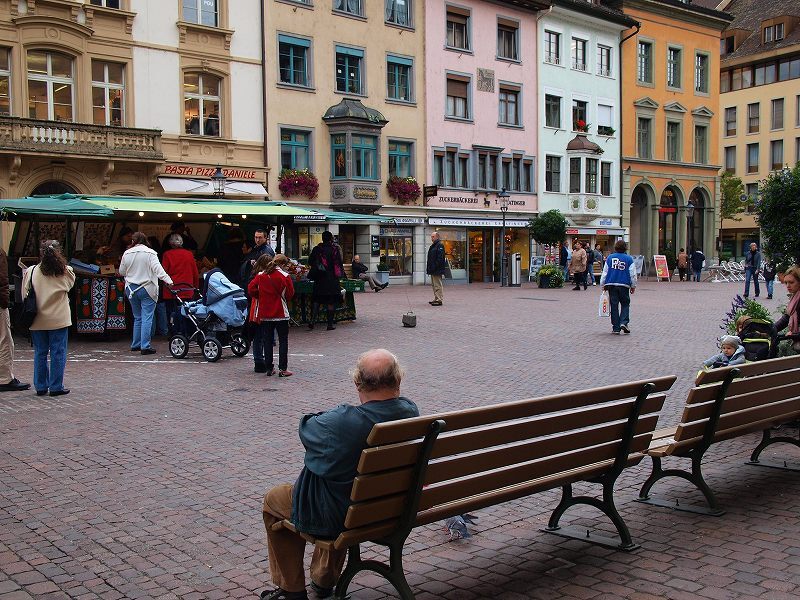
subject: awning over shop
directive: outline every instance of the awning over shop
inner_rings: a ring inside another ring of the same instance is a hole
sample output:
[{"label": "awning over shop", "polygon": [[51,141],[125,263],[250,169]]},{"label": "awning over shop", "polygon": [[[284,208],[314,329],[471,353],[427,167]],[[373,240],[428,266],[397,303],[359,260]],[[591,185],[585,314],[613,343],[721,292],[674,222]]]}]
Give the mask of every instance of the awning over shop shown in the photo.
[{"label": "awning over shop", "polygon": [[357,224],[386,224],[394,222],[392,218],[379,215],[370,214],[352,213],[319,208],[311,208],[307,211],[313,214],[297,216],[294,219],[296,223],[305,222],[327,222]]},{"label": "awning over shop", "polygon": [[113,210],[87,201],[80,197],[67,194],[62,196],[32,197],[18,199],[0,200],[0,213],[5,215],[26,216],[36,217],[41,219],[54,218],[62,219],[66,217],[83,218],[108,218],[113,216]]},{"label": "awning over shop", "polygon": [[[158,177],[159,182],[166,193],[172,193],[185,195],[214,196],[213,181],[206,179],[192,179],[168,177]],[[225,181],[225,194],[231,196],[241,196],[268,197],[269,195],[267,191],[261,183],[230,180]]]}]

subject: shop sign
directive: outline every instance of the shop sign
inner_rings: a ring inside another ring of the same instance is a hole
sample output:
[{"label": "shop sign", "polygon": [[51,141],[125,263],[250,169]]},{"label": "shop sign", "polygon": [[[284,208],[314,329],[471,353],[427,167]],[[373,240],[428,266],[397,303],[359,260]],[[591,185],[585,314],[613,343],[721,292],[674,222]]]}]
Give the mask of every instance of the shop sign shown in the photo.
[{"label": "shop sign", "polygon": [[409,227],[380,227],[380,235],[390,237],[411,236],[413,233],[413,228]]},{"label": "shop sign", "polygon": [[379,236],[375,235],[371,235],[371,257],[379,257],[380,253],[380,245]]},{"label": "shop sign", "polygon": [[478,204],[478,198],[471,196],[438,196],[438,200],[440,203],[457,204]]},{"label": "shop sign", "polygon": [[438,195],[438,185],[433,185],[431,186],[423,186],[423,192],[424,198],[435,197]]},{"label": "shop sign", "polygon": [[411,224],[409,225],[424,224],[424,219],[420,217],[391,217],[393,221],[397,224]]},{"label": "shop sign", "polygon": [[611,226],[613,223],[612,219],[599,219],[599,225],[602,226]]},{"label": "shop sign", "polygon": [[597,235],[608,235],[608,230],[604,229],[597,229],[596,232]]},{"label": "shop sign", "polygon": [[[175,175],[187,177],[212,177],[217,168],[214,167],[194,165],[166,164],[164,170],[164,175]],[[221,168],[224,175],[227,179],[244,180],[254,180],[259,179],[259,174],[255,170],[232,168]]]},{"label": "shop sign", "polygon": [[[437,206],[452,207],[456,206],[470,209],[489,210],[499,210],[499,205],[496,200],[490,201],[488,197],[484,194],[480,194],[476,196],[472,195],[466,196],[447,196],[439,195],[434,198],[430,198],[426,201],[428,206]],[[533,210],[535,207],[534,198],[527,196],[516,196],[509,199],[508,203],[509,207],[520,210]]]},{"label": "shop sign", "polygon": [[579,230],[577,229],[567,229],[566,232],[566,234],[571,235],[577,235],[579,234]]},{"label": "shop sign", "polygon": [[666,255],[654,255],[654,264],[656,272],[657,280],[659,281],[662,279],[672,280],[671,279]]},{"label": "shop sign", "polygon": [[323,222],[327,219],[324,215],[320,215],[314,214],[316,215],[298,215],[294,216],[294,222]]},{"label": "shop sign", "polygon": [[372,187],[367,187],[357,186],[353,188],[353,197],[357,199],[376,200],[378,199],[378,192],[376,188]]},{"label": "shop sign", "polygon": [[[503,223],[501,219],[475,219],[443,218],[428,218],[429,225],[450,226],[477,227],[502,227]],[[526,220],[506,220],[505,227],[519,228],[528,227],[529,222]]]}]

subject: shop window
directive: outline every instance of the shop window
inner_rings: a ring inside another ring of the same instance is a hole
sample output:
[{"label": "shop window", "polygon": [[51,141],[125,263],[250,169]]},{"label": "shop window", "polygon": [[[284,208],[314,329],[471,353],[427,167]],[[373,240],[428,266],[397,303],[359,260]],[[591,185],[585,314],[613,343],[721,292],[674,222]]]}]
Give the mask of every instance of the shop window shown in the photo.
[{"label": "shop window", "polygon": [[364,94],[363,77],[363,68],[364,54],[363,50],[340,46],[336,46],[336,91],[345,93],[360,94]]},{"label": "shop window", "polygon": [[597,188],[598,180],[598,159],[588,158],[585,161],[585,193],[593,194],[597,194],[598,190]]},{"label": "shop window", "polygon": [[674,88],[681,88],[681,78],[682,52],[680,48],[672,47],[668,47],[667,54],[667,86]]},{"label": "shop window", "polygon": [[545,191],[550,192],[561,192],[561,157],[555,156],[547,155],[545,160],[546,164],[545,177]]},{"label": "shop window", "polygon": [[545,62],[551,64],[560,65],[560,44],[561,34],[551,31],[545,30]]},{"label": "shop window", "polygon": [[388,145],[388,166],[389,176],[408,177],[412,175],[412,143],[389,140]]},{"label": "shop window", "polygon": [[468,12],[464,12],[453,10],[448,10],[446,17],[447,21],[446,44],[448,48],[464,50],[470,50],[469,28],[469,24],[470,17]]},{"label": "shop window", "polygon": [[604,196],[612,196],[612,163],[608,162],[601,162],[601,189],[600,193]]},{"label": "shop window", "polygon": [[668,121],[666,128],[666,152],[667,160],[674,162],[679,162],[682,160],[681,151],[681,123],[676,121]]},{"label": "shop window", "polygon": [[447,91],[446,108],[446,116],[452,118],[469,119],[471,115],[469,97],[469,81],[452,77],[447,77],[446,86]]},{"label": "shop window", "polygon": [[710,59],[707,54],[700,53],[696,53],[695,60],[695,92],[702,93],[708,93],[709,89],[708,83],[709,81],[709,65]]},{"label": "shop window", "polygon": [[308,132],[288,129],[281,129],[281,169],[297,169],[301,170],[310,168],[310,135]]},{"label": "shop window", "polygon": [[587,41],[582,39],[573,37],[571,43],[572,70],[587,71],[587,59],[586,55]]},{"label": "shop window", "polygon": [[347,178],[346,144],[346,134],[338,134],[332,136],[331,141],[332,167],[332,178]]},{"label": "shop window", "polygon": [[335,11],[357,16],[362,17],[364,16],[364,11],[363,0],[334,0],[333,5],[333,10]]},{"label": "shop window", "polygon": [[497,58],[518,61],[518,43],[519,29],[517,25],[509,22],[498,23],[497,38]]},{"label": "shop window", "polygon": [[696,125],[694,129],[694,162],[700,164],[708,164],[708,127],[706,126]]},{"label": "shop window", "polygon": [[597,66],[598,74],[602,76],[610,77],[612,72],[612,50],[609,46],[599,45],[597,47]]},{"label": "shop window", "polygon": [[573,157],[574,158],[570,158],[570,168],[569,193],[581,193],[581,159]]},{"label": "shop window", "polygon": [[758,133],[760,129],[760,108],[759,103],[748,104],[748,133]]},{"label": "shop window", "polygon": [[773,99],[771,102],[772,114],[771,129],[774,130],[783,129],[784,125],[784,99]]},{"label": "shop window", "polygon": [[731,173],[736,173],[736,146],[730,146],[725,148],[724,152],[725,154],[724,158],[725,162],[725,171]]},{"label": "shop window", "polygon": [[637,117],[637,154],[639,158],[652,158],[652,119],[649,118]]},{"label": "shop window", "polygon": [[385,0],[385,22],[406,27],[412,27],[412,0]]},{"label": "shop window", "polygon": [[758,142],[753,144],[747,144],[747,173],[757,173],[759,169],[759,146]]},{"label": "shop window", "polygon": [[497,180],[498,154],[489,152],[477,152],[478,168],[478,189],[498,189]]},{"label": "shop window", "polygon": [[520,89],[505,87],[500,87],[499,96],[499,123],[505,125],[520,126]]},{"label": "shop window", "polygon": [[411,85],[412,79],[412,69],[413,63],[412,59],[398,56],[388,56],[387,61],[387,96],[389,99],[407,102],[413,101]]},{"label": "shop window", "polygon": [[10,58],[10,50],[7,48],[0,48],[0,116],[11,116],[11,81]]},{"label": "shop window", "polygon": [[116,63],[92,60],[92,86],[93,122],[97,125],[105,125],[122,126],[125,122],[124,116],[125,106],[124,65]]},{"label": "shop window", "polygon": [[440,238],[445,250],[445,257],[448,264],[453,272],[453,279],[466,279],[467,233],[465,229],[447,229],[441,228],[436,230],[440,233]]},{"label": "shop window", "polygon": [[653,54],[653,45],[651,42],[640,40],[637,47],[637,80],[641,83],[653,84],[653,66],[652,62]]},{"label": "shop window", "polygon": [[221,79],[210,74],[186,73],[184,77],[184,110],[185,130],[186,134],[219,137],[221,133],[221,98],[220,93]]},{"label": "shop window", "polygon": [[588,111],[588,102],[579,100],[572,100],[572,127],[575,132],[578,128],[578,122],[581,121],[588,125],[587,117]]},{"label": "shop window", "polygon": [[545,127],[561,128],[561,97],[553,95],[547,94],[545,96]]},{"label": "shop window", "polygon": [[737,107],[730,107],[725,109],[725,136],[735,136],[737,132]]},{"label": "shop window", "polygon": [[60,53],[31,50],[27,54],[29,118],[62,121],[74,121],[73,102],[73,58]]},{"label": "shop window", "polygon": [[183,20],[187,22],[213,27],[218,27],[218,0],[183,0]]},{"label": "shop window", "polygon": [[413,264],[413,229],[409,227],[382,227],[379,233],[380,261],[389,265],[389,276],[406,276],[412,274]]},{"label": "shop window", "polygon": [[279,44],[279,77],[281,83],[306,87],[310,87],[309,66],[309,56],[311,41],[304,38],[280,34],[278,38]]},{"label": "shop window", "polygon": [[120,0],[91,0],[90,4],[97,6],[100,6],[108,8],[119,9],[120,7]]},{"label": "shop window", "polygon": [[364,136],[352,135],[352,144],[353,170],[352,177],[355,179],[377,179],[377,138],[370,136]]},{"label": "shop window", "polygon": [[784,167],[783,152],[783,140],[774,140],[770,142],[771,165],[772,170],[779,170]]},{"label": "shop window", "polygon": [[307,258],[313,248],[322,242],[322,233],[327,229],[322,226],[315,226],[311,227],[297,227],[298,237],[298,242],[299,254],[301,258]]}]

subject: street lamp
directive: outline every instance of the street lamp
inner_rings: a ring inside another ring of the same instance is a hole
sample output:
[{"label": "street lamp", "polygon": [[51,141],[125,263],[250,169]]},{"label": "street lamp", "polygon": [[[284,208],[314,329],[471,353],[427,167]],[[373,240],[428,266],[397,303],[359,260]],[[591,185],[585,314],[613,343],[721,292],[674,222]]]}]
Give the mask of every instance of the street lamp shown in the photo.
[{"label": "street lamp", "polygon": [[498,198],[500,199],[500,208],[502,216],[501,245],[501,287],[506,286],[506,269],[505,246],[505,233],[506,213],[508,209],[508,202],[510,195],[504,186],[498,194]]},{"label": "street lamp", "polygon": [[690,200],[687,204],[685,208],[687,220],[687,246],[691,253],[694,249],[694,222],[693,217],[695,209],[694,205]]},{"label": "street lamp", "polygon": [[225,195],[225,188],[227,180],[219,164],[211,178],[212,180],[213,192],[215,197],[223,198]]}]

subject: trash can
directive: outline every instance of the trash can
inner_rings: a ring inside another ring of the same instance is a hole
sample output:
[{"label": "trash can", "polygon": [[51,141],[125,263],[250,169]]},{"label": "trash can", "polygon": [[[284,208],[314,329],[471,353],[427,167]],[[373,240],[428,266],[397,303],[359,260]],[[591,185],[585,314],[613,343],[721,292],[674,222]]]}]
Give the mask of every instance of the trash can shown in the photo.
[{"label": "trash can", "polygon": [[510,279],[509,286],[515,287],[519,287],[521,284],[521,253],[513,253],[510,257],[511,264],[510,269]]}]

